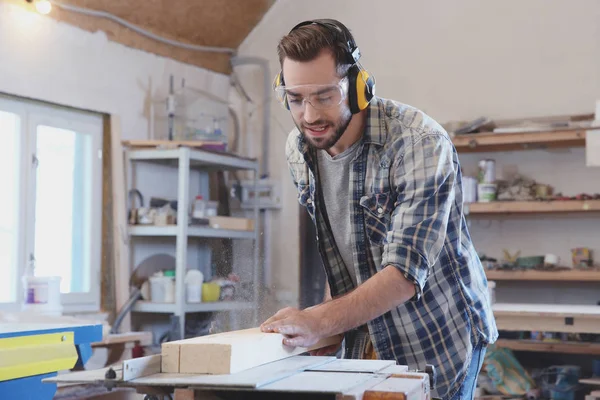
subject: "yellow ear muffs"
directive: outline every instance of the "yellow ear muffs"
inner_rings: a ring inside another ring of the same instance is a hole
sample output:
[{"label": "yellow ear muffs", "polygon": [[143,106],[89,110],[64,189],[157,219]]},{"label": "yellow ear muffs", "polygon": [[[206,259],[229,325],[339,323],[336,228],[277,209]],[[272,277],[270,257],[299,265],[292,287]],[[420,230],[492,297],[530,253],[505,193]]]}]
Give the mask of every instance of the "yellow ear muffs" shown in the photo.
[{"label": "yellow ear muffs", "polygon": [[355,114],[367,108],[371,100],[375,94],[375,83],[374,79],[366,70],[362,69],[355,65],[348,71],[349,82],[349,86],[348,90],[349,94],[349,104],[351,112]]}]

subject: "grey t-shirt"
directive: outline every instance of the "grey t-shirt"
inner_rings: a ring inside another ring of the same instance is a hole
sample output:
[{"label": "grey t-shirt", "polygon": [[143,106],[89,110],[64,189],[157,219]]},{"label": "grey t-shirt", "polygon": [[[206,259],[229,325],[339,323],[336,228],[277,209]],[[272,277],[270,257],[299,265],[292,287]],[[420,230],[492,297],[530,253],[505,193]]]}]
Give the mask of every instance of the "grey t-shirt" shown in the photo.
[{"label": "grey t-shirt", "polygon": [[357,286],[356,272],[353,259],[353,251],[351,238],[352,232],[352,226],[349,207],[350,203],[349,189],[350,181],[350,172],[351,162],[354,158],[360,142],[359,140],[343,152],[333,157],[324,150],[318,150],[319,179],[328,218],[337,247],[355,287]]}]

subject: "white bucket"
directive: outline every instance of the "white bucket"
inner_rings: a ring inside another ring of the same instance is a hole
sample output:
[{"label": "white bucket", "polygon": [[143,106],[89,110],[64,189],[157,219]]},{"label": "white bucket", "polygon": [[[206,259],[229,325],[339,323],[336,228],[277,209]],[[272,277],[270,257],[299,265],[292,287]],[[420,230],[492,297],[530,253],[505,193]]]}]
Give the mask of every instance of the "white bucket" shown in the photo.
[{"label": "white bucket", "polygon": [[22,276],[23,290],[23,298],[22,311],[30,311],[46,315],[57,316],[62,315],[62,310],[60,286],[61,277],[51,276],[42,276],[38,277],[32,276]]},{"label": "white bucket", "polygon": [[152,302],[159,303],[175,303],[175,282],[174,277],[164,276],[153,276],[149,278],[150,286],[150,297]]}]

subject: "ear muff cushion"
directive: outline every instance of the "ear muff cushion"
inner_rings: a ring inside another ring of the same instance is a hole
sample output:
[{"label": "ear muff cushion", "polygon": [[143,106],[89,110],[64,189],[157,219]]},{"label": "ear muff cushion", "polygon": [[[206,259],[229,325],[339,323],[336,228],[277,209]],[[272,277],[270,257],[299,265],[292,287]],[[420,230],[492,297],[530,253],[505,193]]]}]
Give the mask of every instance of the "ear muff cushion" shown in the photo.
[{"label": "ear muff cushion", "polygon": [[[274,90],[277,86],[284,85],[284,82],[282,73],[281,72],[276,75],[276,76],[273,82],[273,88]],[[287,101],[287,97],[285,95],[280,101],[285,108],[289,110],[289,105]]]},{"label": "ear muff cushion", "polygon": [[374,95],[374,80],[367,71],[360,69],[356,66],[353,66],[348,74],[349,80],[349,104],[351,112],[355,114],[367,108]]},{"label": "ear muff cushion", "polygon": [[356,78],[356,105],[359,110],[363,110],[367,108],[374,94],[374,81],[367,71],[363,70],[360,70]]}]

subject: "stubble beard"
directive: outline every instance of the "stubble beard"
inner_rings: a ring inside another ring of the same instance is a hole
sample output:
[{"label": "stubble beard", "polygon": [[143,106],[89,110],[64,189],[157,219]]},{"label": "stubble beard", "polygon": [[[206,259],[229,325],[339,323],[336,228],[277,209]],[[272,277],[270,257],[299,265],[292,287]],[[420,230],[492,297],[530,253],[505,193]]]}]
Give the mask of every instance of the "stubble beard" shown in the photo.
[{"label": "stubble beard", "polygon": [[330,122],[331,121],[320,120],[313,123],[314,126],[323,125],[328,125],[334,127],[333,135],[317,138],[313,138],[306,134],[301,124],[300,124],[294,120],[296,126],[307,143],[313,148],[319,150],[328,150],[336,144],[345,132],[351,121],[352,115],[349,111],[347,114],[342,115],[335,125]]}]

